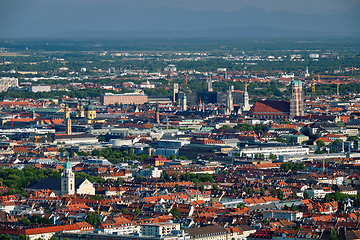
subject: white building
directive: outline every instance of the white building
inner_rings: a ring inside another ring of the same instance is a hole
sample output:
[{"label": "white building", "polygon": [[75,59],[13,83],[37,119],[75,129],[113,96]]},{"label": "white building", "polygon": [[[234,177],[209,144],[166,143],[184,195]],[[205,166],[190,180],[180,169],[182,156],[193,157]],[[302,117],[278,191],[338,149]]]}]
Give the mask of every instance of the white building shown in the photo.
[{"label": "white building", "polygon": [[35,92],[49,92],[51,91],[51,87],[47,85],[33,85],[35,86],[30,86],[29,89],[29,91],[37,93]]},{"label": "white building", "polygon": [[277,210],[264,210],[263,213],[263,218],[266,219],[271,219],[269,218],[276,219],[286,219],[292,221],[298,221],[303,217],[303,213],[301,212],[295,211]]},{"label": "white building", "polygon": [[142,235],[151,236],[155,236],[162,235],[160,236],[166,235],[170,235],[173,230],[180,230],[180,224],[178,223],[158,222],[160,223],[155,223],[145,224],[141,225],[141,231]]},{"label": "white building", "polygon": [[267,159],[270,155],[270,153],[274,154],[278,156],[289,156],[304,155],[308,155],[309,153],[309,148],[305,148],[302,146],[296,145],[292,145],[270,146],[264,146],[264,147],[259,145],[258,147],[246,147],[239,149],[241,150],[229,151],[227,156],[231,157],[235,157],[235,155],[240,154],[240,157],[241,156],[245,155],[249,157],[251,156],[255,156],[255,154],[263,154]]},{"label": "white building", "polygon": [[0,92],[3,91],[7,91],[9,87],[18,87],[18,79],[16,78],[5,77],[1,77],[0,80]]},{"label": "white building", "polygon": [[152,167],[149,169],[143,169],[140,171],[140,175],[144,177],[160,178],[163,171],[159,169],[156,167]]}]

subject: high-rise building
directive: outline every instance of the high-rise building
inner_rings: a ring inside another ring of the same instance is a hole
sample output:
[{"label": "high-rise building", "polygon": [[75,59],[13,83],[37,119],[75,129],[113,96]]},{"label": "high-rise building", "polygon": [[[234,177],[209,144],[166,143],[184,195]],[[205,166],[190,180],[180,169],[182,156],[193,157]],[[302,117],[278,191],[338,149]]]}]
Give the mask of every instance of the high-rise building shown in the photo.
[{"label": "high-rise building", "polygon": [[290,103],[290,118],[294,118],[296,116],[303,116],[303,107],[302,88],[302,82],[299,80],[294,80],[291,82],[292,90],[292,91]]},{"label": "high-rise building", "polygon": [[179,87],[178,83],[174,83],[173,86],[173,103],[177,102],[176,101],[176,97],[179,91]]},{"label": "high-rise building", "polygon": [[212,76],[210,72],[208,79],[207,77],[207,88],[208,92],[213,92],[212,81]]}]

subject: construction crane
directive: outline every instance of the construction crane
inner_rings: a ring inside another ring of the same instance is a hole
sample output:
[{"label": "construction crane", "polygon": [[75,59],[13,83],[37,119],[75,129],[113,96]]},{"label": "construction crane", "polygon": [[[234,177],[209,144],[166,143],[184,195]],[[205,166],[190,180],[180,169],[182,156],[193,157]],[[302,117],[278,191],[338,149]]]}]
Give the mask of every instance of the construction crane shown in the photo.
[{"label": "construction crane", "polygon": [[42,138],[42,136],[36,136],[34,137],[35,139],[35,143],[37,144],[38,139]]}]

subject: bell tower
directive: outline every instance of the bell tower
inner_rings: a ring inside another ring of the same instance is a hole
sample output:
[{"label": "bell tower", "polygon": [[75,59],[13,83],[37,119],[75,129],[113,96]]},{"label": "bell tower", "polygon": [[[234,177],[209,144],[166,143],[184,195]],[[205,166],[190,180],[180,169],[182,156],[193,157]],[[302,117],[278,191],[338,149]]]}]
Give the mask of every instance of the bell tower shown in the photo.
[{"label": "bell tower", "polygon": [[290,103],[290,118],[294,118],[296,116],[303,116],[304,112],[303,111],[303,107],[302,88],[302,82],[299,80],[294,80],[291,82],[292,90],[292,91]]},{"label": "bell tower", "polygon": [[64,165],[64,171],[61,176],[61,194],[64,195],[71,195],[75,194],[75,176],[72,170],[72,166],[69,160],[69,157],[68,157],[66,162]]}]

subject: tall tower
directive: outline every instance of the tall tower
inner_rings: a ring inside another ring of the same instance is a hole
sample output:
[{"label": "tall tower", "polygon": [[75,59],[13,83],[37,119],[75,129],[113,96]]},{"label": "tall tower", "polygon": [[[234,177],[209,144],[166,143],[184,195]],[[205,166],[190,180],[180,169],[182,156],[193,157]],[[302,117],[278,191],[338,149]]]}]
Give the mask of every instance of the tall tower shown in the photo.
[{"label": "tall tower", "polygon": [[61,194],[64,195],[71,195],[75,194],[75,176],[72,170],[72,166],[70,162],[69,161],[69,157],[64,165],[64,171],[61,176]]},{"label": "tall tower", "polygon": [[208,78],[207,79],[207,88],[208,92],[213,92],[212,81],[212,73],[210,73]]},{"label": "tall tower", "polygon": [[160,121],[159,110],[158,101],[156,104],[156,121],[159,125]]},{"label": "tall tower", "polygon": [[68,105],[66,103],[64,111],[64,120],[70,117],[70,114]]},{"label": "tall tower", "polygon": [[243,102],[242,111],[249,111],[250,109],[249,100],[249,96],[247,90],[247,85],[245,82],[245,87],[243,97]]},{"label": "tall tower", "polygon": [[33,108],[32,113],[32,119],[35,120],[36,116],[35,110]]},{"label": "tall tower", "polygon": [[84,103],[80,102],[79,117],[84,118],[85,117],[85,113],[83,104]]},{"label": "tall tower", "polygon": [[183,100],[182,109],[183,111],[187,111],[187,99],[185,94],[184,93],[182,100]]},{"label": "tall tower", "polygon": [[233,104],[232,89],[232,87],[229,87],[227,101],[227,108],[230,113],[233,112],[234,109]]},{"label": "tall tower", "polygon": [[292,91],[290,103],[290,118],[294,118],[296,116],[303,116],[303,108],[302,89],[302,82],[299,80],[294,80],[291,82],[292,90]]},{"label": "tall tower", "polygon": [[178,93],[179,89],[179,87],[178,83],[174,83],[173,86],[173,103],[177,102],[176,101],[176,97]]},{"label": "tall tower", "polygon": [[66,134],[69,135],[71,135],[71,119],[70,118],[66,118],[65,121]]}]

